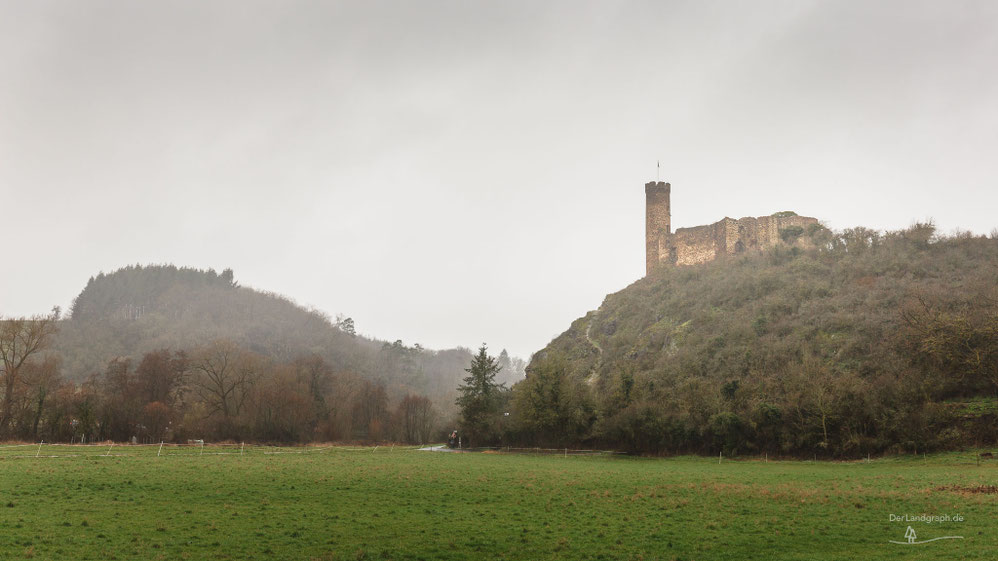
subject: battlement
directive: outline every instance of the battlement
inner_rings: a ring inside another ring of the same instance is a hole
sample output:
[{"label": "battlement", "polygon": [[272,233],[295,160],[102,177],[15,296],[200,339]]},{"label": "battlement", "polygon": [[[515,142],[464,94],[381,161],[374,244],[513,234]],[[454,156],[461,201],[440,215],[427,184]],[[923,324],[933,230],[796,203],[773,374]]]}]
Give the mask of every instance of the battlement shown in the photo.
[{"label": "battlement", "polygon": [[646,274],[650,274],[656,267],[663,263],[681,266],[709,262],[724,254],[736,254],[748,251],[759,251],[789,242],[796,243],[797,236],[810,225],[819,223],[817,219],[784,212],[768,216],[734,219],[727,217],[713,224],[677,229],[673,234],[671,230],[670,183],[651,182],[646,184]]}]

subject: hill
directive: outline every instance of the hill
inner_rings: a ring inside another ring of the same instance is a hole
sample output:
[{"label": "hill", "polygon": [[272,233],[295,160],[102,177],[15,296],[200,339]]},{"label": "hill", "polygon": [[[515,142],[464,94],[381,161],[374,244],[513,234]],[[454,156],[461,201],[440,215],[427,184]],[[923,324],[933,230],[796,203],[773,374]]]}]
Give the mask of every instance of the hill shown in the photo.
[{"label": "hill", "polygon": [[888,451],[921,451],[995,440],[996,420],[993,404],[998,382],[998,239],[968,235],[937,236],[931,224],[918,224],[906,230],[884,234],[860,227],[835,234],[820,226],[806,232],[814,249],[778,247],[763,254],[746,254],[690,267],[663,267],[621,291],[607,296],[599,309],[584,315],[532,359],[526,380],[516,385],[513,393],[520,440],[541,443],[593,443],[648,452],[744,452],[847,456]]},{"label": "hill", "polygon": [[[446,411],[452,406],[455,391],[472,356],[463,348],[435,351],[397,341],[388,342],[357,335],[351,318],[340,318],[334,322],[323,312],[301,307],[286,297],[239,286],[231,271],[202,270],[172,266],[133,266],[91,278],[71,307],[67,319],[61,321],[54,347],[61,355],[64,377],[80,382],[93,373],[102,371],[113,358],[129,358],[136,362],[143,354],[161,349],[188,350],[216,340],[225,340],[282,364],[304,356],[319,356],[336,372],[350,372],[384,385],[393,399],[410,392],[429,396]],[[516,375],[511,366],[504,374],[512,380]]]}]

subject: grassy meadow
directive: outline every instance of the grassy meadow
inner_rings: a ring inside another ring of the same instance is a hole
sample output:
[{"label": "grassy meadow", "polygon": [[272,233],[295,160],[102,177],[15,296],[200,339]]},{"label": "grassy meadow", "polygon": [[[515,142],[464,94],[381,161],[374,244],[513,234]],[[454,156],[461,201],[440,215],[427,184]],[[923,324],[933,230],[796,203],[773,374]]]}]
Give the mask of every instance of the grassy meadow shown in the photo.
[{"label": "grassy meadow", "polygon": [[[993,559],[998,548],[998,460],[976,461],[973,453],[836,462],[737,460],[685,457],[667,459],[425,452],[399,448],[317,449],[303,454],[256,447],[239,454],[237,448],[167,449],[160,458],[152,448],[93,450],[70,457],[71,447],[0,448],[0,559],[586,559],[912,559]],[[911,545],[891,544],[889,540],[903,541],[909,524],[920,541],[954,534],[964,537]],[[949,516],[949,522],[891,521],[891,514]]]}]

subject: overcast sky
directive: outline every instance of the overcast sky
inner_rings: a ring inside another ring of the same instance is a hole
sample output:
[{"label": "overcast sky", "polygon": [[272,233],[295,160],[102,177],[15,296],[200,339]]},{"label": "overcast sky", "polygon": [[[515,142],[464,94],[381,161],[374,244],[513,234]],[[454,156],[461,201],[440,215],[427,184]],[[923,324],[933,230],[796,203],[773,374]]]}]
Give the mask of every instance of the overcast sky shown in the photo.
[{"label": "overcast sky", "polygon": [[0,7],[0,218],[4,240],[0,271],[0,315],[35,314],[69,304],[93,274],[131,264],[167,263],[220,270],[231,266],[241,284],[287,295],[300,303],[351,316],[364,334],[437,348],[488,344],[527,358],[581,315],[644,274],[644,182],[655,179],[657,159],[671,189],[674,228],[790,209],[820,218],[833,228],[897,229],[931,217],[944,233],[959,228],[985,234],[998,226],[998,1],[651,2],[370,2],[133,2],[1,0]]}]

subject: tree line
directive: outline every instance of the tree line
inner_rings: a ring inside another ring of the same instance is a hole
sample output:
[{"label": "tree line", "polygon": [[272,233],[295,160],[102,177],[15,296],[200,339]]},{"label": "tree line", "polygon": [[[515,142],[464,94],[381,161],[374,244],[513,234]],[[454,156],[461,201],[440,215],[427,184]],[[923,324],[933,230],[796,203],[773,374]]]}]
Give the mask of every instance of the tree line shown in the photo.
[{"label": "tree line", "polygon": [[426,443],[439,436],[441,417],[428,397],[409,392],[392,403],[385,385],[346,371],[337,371],[318,355],[307,355],[283,363],[227,340],[218,340],[185,351],[157,350],[146,353],[138,361],[118,357],[80,383],[62,378],[58,355],[47,351],[58,328],[58,315],[19,319],[0,319],[0,439],[59,442],[104,440],[150,442],[196,439],[273,442],[346,441],[395,441],[411,443]]},{"label": "tree line", "polygon": [[[218,272],[167,265],[135,265],[92,277],[70,306],[68,316],[60,320],[50,349],[60,357],[64,377],[81,384],[93,373],[104,370],[113,357],[127,357],[138,362],[144,354],[164,348],[192,350],[214,339],[230,341],[277,364],[291,363],[301,357],[317,355],[336,372],[349,372],[382,383],[394,403],[408,394],[428,396],[443,415],[453,415],[455,391],[472,353],[464,348],[433,350],[400,341],[382,341],[361,334],[354,319],[340,314],[333,318],[318,310],[304,307],[283,296],[240,286],[230,268]],[[509,380],[522,375],[525,364],[513,358],[509,368],[500,375]]]}]

